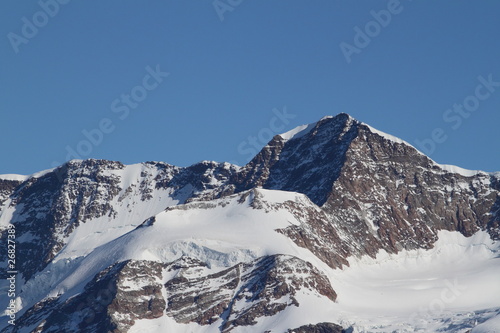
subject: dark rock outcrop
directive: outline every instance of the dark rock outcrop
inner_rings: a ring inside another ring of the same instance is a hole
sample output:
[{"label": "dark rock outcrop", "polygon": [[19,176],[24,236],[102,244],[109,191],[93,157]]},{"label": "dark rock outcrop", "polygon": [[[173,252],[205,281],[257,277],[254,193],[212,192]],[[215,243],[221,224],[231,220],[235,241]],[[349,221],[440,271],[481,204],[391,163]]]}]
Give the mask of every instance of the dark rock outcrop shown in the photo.
[{"label": "dark rock outcrop", "polygon": [[187,267],[177,268],[176,262],[168,270],[178,269],[176,276],[167,282],[166,287],[168,298],[167,315],[172,317],[179,323],[195,322],[202,325],[210,325],[221,318],[225,321],[221,326],[221,331],[228,332],[238,326],[249,326],[254,325],[259,317],[272,316],[290,306],[300,306],[295,296],[299,290],[307,290],[326,297],[334,302],[337,296],[326,277],[309,263],[295,257],[280,255],[261,257],[250,263],[240,264],[213,274],[206,275],[201,272],[204,268],[203,264],[196,262]]},{"label": "dark rock outcrop", "polygon": [[342,333],[346,332],[342,329],[342,327],[332,323],[317,323],[319,324],[311,325],[307,325],[301,326],[297,328],[288,330],[288,333]]},{"label": "dark rock outcrop", "polygon": [[18,319],[16,325],[5,331],[14,333],[23,327],[33,326],[33,332],[63,332],[67,333],[100,332],[125,333],[139,319],[154,319],[163,315],[166,304],[161,292],[162,288],[162,273],[163,265],[149,261],[129,261],[118,263],[97,274],[94,279],[88,283],[82,293],[65,301],[60,297],[47,299],[39,302]]}]

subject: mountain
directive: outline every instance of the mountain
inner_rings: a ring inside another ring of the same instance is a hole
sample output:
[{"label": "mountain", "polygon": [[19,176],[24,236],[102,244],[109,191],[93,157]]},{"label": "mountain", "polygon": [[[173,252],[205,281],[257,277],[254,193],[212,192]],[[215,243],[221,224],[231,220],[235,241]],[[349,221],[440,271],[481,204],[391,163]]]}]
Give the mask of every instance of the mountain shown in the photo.
[{"label": "mountain", "polygon": [[[206,161],[185,168],[154,161],[132,165],[103,160],[76,160],[30,176],[0,175],[0,228],[3,245],[15,229],[16,250],[15,267],[9,267],[7,245],[0,249],[2,279],[0,305],[6,310],[0,320],[0,332],[384,332],[500,332],[500,173],[487,173],[438,164],[407,143],[375,129],[343,113],[275,136],[245,167]],[[16,271],[14,315],[9,309],[12,270]],[[15,317],[15,326],[8,322]]]}]

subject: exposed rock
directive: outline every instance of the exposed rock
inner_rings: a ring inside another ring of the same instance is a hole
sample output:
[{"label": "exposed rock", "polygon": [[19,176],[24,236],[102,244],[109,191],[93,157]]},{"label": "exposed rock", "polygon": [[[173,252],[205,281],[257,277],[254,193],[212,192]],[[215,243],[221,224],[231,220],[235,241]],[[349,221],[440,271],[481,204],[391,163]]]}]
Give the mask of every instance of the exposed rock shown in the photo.
[{"label": "exposed rock", "polygon": [[80,294],[67,300],[62,300],[58,298],[51,298],[38,303],[19,318],[16,326],[11,327],[11,333],[16,332],[23,327],[35,325],[34,332],[63,332],[67,333],[88,332],[101,332],[124,333],[132,326],[137,319],[153,319],[162,316],[166,303],[161,293],[162,265],[158,263],[149,261],[136,261],[128,260],[114,265],[101,272],[85,286],[85,290]]},{"label": "exposed rock", "polygon": [[332,323],[317,323],[319,324],[311,325],[307,325],[301,326],[297,328],[288,330],[288,333],[342,333],[346,332],[342,329],[342,327]]},{"label": "exposed rock", "polygon": [[[300,306],[295,296],[299,290],[307,290],[311,291],[335,301],[336,295],[327,278],[309,263],[294,257],[282,255],[275,255],[260,258],[251,263],[237,265],[214,274],[202,275],[199,270],[203,267],[198,264],[179,270],[178,274],[166,284],[168,303],[166,313],[180,323],[195,322],[202,325],[207,325],[223,318],[222,332],[230,332],[234,327],[254,325],[259,317],[274,315],[290,306]],[[177,266],[170,266],[170,270]]]},{"label": "exposed rock", "polygon": [[0,179],[0,213],[1,213],[4,206],[5,201],[8,199],[18,186],[22,184],[22,181],[5,179]]}]

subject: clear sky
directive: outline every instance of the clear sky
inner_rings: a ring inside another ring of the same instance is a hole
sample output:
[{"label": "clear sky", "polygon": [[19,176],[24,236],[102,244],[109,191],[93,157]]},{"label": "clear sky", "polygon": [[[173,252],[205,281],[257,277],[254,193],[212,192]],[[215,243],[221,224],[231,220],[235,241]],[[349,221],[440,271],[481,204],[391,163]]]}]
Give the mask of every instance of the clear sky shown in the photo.
[{"label": "clear sky", "polygon": [[427,1],[241,0],[198,0],[104,1],[52,0],[30,1],[5,0],[0,2],[0,124],[1,138],[0,173],[30,174],[62,163],[69,158],[101,158],[121,161],[127,164],[155,160],[186,167],[201,160],[230,161],[242,165],[274,134],[342,112],[418,146],[438,162],[487,171],[500,171],[499,136],[500,112],[500,1]]}]

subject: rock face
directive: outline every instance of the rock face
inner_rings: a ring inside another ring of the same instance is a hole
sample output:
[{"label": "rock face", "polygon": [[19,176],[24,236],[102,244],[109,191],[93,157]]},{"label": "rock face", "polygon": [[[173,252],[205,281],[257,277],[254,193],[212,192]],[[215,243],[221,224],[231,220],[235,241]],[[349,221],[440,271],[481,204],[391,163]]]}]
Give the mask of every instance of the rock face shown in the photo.
[{"label": "rock face", "polygon": [[330,323],[317,323],[319,324],[311,325],[306,325],[293,329],[288,330],[288,333],[344,333],[345,331],[340,326]]},{"label": "rock face", "polygon": [[137,319],[154,319],[162,316],[166,303],[161,292],[162,265],[156,262],[144,261],[129,261],[116,264],[104,270],[85,286],[84,291],[77,296],[68,300],[64,300],[60,297],[53,298],[35,305],[19,319],[17,326],[29,326],[36,325],[32,332],[111,332],[116,333],[127,332]]},{"label": "rock face", "polygon": [[238,326],[249,326],[254,325],[259,317],[266,316],[272,316],[289,306],[299,306],[299,302],[295,298],[296,293],[304,289],[327,297],[334,302],[336,298],[336,294],[326,277],[309,263],[298,258],[282,255],[276,255],[259,258],[250,263],[240,264],[214,274],[204,275],[203,270],[204,264],[190,260],[189,266],[185,264],[185,257],[181,266],[176,262],[169,267],[169,271],[177,270],[176,277],[168,281],[166,285],[168,300],[167,315],[173,317],[177,322],[184,323],[195,322],[202,325],[209,325],[222,318],[221,330],[226,333]]},{"label": "rock face", "polygon": [[[356,243],[361,244],[364,237],[366,244],[377,243],[377,247],[381,247],[390,252],[396,252],[402,249],[430,248],[435,240],[435,230],[459,231],[466,236],[470,236],[479,230],[488,229],[493,238],[498,239],[499,235],[497,228],[488,228],[498,217],[498,180],[489,174],[478,174],[468,177],[443,170],[426,157],[407,145],[387,140],[375,133],[371,133],[366,126],[360,126],[360,130],[347,155],[342,174],[335,182],[332,193],[325,208],[329,208],[344,221],[350,221],[345,226],[350,230],[361,229]],[[376,235],[370,230],[370,225],[377,229]],[[373,252],[369,247],[365,247],[367,253]],[[362,232],[369,237],[361,236]],[[342,196],[334,195],[341,192]]]},{"label": "rock face", "polygon": [[[202,325],[209,325],[222,318],[221,332],[230,332],[234,327],[254,325],[259,318],[265,316],[272,316],[289,306],[299,306],[299,302],[293,297],[299,292],[306,290],[326,297],[333,302],[336,298],[336,294],[326,277],[309,263],[295,257],[280,255],[257,258],[254,262],[237,265],[213,274],[205,274],[206,264],[193,258],[183,257],[171,263],[166,264],[150,261],[128,261],[115,264],[107,268],[94,277],[85,287],[82,293],[73,298],[66,300],[61,297],[50,298],[36,304],[18,320],[18,326],[23,327],[34,326],[33,332],[110,332],[117,333],[126,332],[139,319],[156,319],[165,314],[180,323],[196,323]],[[163,272],[168,276],[172,276],[164,286],[166,291],[167,299],[163,298],[162,289]],[[11,332],[18,332],[15,327]]]},{"label": "rock face", "polygon": [[[5,332],[126,332],[138,321],[166,318],[180,324],[196,323],[205,327],[216,325],[223,332],[235,331],[300,306],[300,293],[308,293],[335,303],[337,295],[330,281],[319,268],[297,256],[271,253],[217,270],[195,256],[180,255],[172,261],[150,259],[113,262],[97,269],[95,276],[78,292],[63,288],[73,268],[94,251],[140,228],[147,228],[155,223],[155,216],[166,210],[185,210],[214,207],[213,200],[240,194],[242,203],[252,194],[251,209],[269,211],[285,209],[297,222],[272,231],[287,237],[301,251],[309,251],[330,268],[342,268],[351,256],[375,255],[381,248],[392,254],[404,250],[433,248],[439,230],[455,231],[467,236],[484,229],[496,240],[500,239],[500,178],[498,174],[457,172],[438,165],[406,143],[386,136],[345,114],[334,117],[325,118],[294,135],[277,135],[245,166],[239,167],[225,163],[202,162],[183,169],[159,161],[127,166],[117,162],[98,160],[71,161],[57,168],[26,178],[0,178],[0,221],[1,241],[6,243],[8,222],[15,226],[18,282],[23,302],[15,327],[1,324]],[[270,204],[258,196],[257,188],[303,193],[309,202],[291,200],[278,204]],[[341,332],[342,328],[332,323],[311,323],[287,331],[292,332]],[[6,246],[0,249],[1,277],[5,281],[7,255]],[[51,285],[63,287],[49,293]],[[127,249],[112,249],[126,253]]]}]

